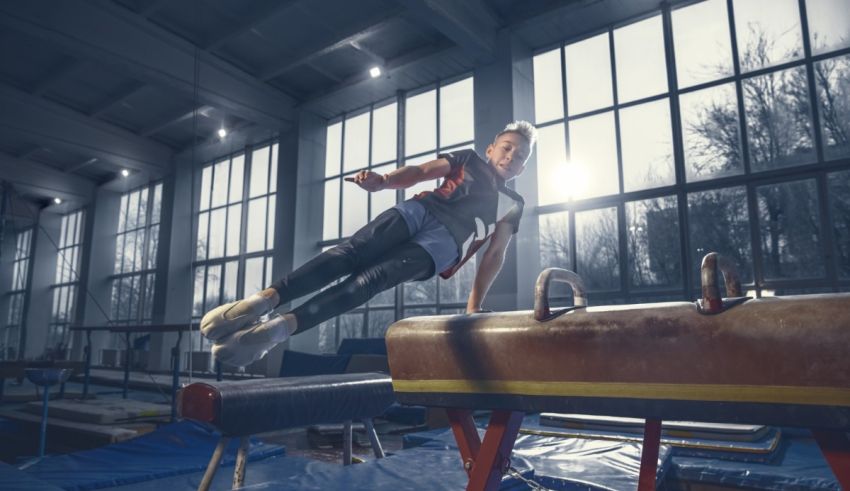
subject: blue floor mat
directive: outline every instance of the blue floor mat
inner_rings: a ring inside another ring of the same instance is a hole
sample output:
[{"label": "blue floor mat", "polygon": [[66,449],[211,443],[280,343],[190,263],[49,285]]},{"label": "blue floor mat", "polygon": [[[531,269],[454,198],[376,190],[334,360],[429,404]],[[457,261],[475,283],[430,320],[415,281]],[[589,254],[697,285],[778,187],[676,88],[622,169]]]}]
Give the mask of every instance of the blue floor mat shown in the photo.
[{"label": "blue floor mat", "polygon": [[10,465],[0,462],[0,489],[4,490],[25,491],[61,491],[62,488],[56,486],[42,481]]},{"label": "blue floor mat", "polygon": [[672,475],[678,480],[694,483],[734,486],[762,490],[832,490],[837,491],[841,489],[817,444],[813,439],[802,437],[785,437],[776,460],[771,463],[738,462],[723,460],[676,456],[672,460]]},{"label": "blue floor mat", "polygon": [[[247,466],[243,490],[278,490],[321,491],[334,490],[357,491],[460,491],[465,489],[468,479],[461,466],[459,453],[445,446],[435,445],[429,448],[420,448],[402,451],[387,457],[349,466],[290,456],[267,459]],[[204,472],[184,475],[120,487],[114,491],[188,491],[197,489]],[[217,472],[210,489],[214,491],[231,490],[232,472],[222,469]],[[508,476],[502,481],[501,491],[516,491],[529,489],[521,480]],[[516,463],[517,470],[526,478],[532,477],[532,471],[520,463]]]},{"label": "blue floor mat", "polygon": [[[189,420],[163,426],[151,433],[123,442],[95,449],[70,454],[47,457],[25,468],[26,472],[41,481],[68,490],[87,490],[104,488],[204,470],[220,437],[219,433]],[[249,462],[284,454],[285,447],[267,444],[253,439],[249,451]],[[237,438],[230,442],[222,461],[226,465],[233,465],[239,442]]]},{"label": "blue floor mat", "polygon": [[[511,457],[513,463],[533,469],[535,482],[554,490],[618,491],[637,488],[639,474],[641,443],[603,440],[595,440],[528,434],[518,435]],[[418,443],[420,448],[442,445],[459,455],[452,430],[443,429],[405,435],[404,442],[406,448]],[[670,466],[671,448],[662,444],[659,453],[659,464],[656,477],[657,484],[662,483]],[[535,430],[540,429],[536,414],[525,417],[522,428]],[[477,423],[481,436],[487,420],[479,419]]]}]

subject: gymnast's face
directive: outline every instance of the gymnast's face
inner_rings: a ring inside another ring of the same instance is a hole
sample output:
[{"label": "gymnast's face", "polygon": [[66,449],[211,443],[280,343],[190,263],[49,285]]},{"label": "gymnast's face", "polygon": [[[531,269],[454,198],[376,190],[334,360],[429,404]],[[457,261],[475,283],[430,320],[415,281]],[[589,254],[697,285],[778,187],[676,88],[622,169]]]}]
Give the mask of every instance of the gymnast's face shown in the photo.
[{"label": "gymnast's face", "polygon": [[506,181],[508,181],[518,176],[524,171],[526,162],[530,154],[530,146],[527,140],[522,135],[512,132],[507,132],[497,137],[495,141],[488,146],[485,153],[489,162],[493,167],[498,175]]}]

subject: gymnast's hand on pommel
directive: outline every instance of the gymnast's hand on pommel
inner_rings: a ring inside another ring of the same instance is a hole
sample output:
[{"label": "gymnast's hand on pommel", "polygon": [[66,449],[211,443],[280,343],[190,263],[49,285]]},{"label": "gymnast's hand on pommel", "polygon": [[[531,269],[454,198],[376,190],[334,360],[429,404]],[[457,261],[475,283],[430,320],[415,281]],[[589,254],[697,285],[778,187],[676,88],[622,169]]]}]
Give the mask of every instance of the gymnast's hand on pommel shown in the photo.
[{"label": "gymnast's hand on pommel", "polygon": [[385,189],[387,182],[386,176],[367,170],[362,170],[353,176],[344,178],[347,182],[353,182],[357,184],[363,189],[370,192],[380,191],[380,190]]}]

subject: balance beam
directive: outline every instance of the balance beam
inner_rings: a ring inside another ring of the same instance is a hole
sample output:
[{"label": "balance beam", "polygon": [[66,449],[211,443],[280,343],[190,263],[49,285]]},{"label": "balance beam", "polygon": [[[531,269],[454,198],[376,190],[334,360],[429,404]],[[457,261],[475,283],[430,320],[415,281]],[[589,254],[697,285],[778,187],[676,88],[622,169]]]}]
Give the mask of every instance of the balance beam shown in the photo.
[{"label": "balance beam", "polygon": [[205,491],[209,488],[229,439],[239,436],[240,442],[234,473],[233,488],[241,487],[244,481],[249,436],[255,434],[320,423],[344,423],[344,465],[351,464],[352,420],[363,420],[376,458],[385,456],[372,423],[372,418],[381,414],[395,401],[390,376],[379,373],[356,373],[297,377],[255,379],[240,381],[206,382],[194,383],[182,389],[179,398],[179,411],[182,417],[198,421],[214,427],[223,434],[210,461],[198,490]]},{"label": "balance beam", "polygon": [[[581,278],[565,270],[546,270],[537,281],[535,312],[523,312],[408,318],[392,324],[387,334],[388,359],[396,395],[400,403],[446,407],[470,478],[468,490],[494,489],[507,464],[523,413],[543,411],[644,418],[646,422],[639,490],[654,489],[661,421],[667,419],[794,426],[812,429],[842,487],[850,490],[850,445],[845,434],[850,428],[850,302],[850,294],[805,295],[757,299],[720,297],[716,269],[723,266],[728,294],[740,293],[735,274],[714,254],[703,263],[703,298],[695,302],[673,302],[637,305],[587,307]],[[565,281],[573,286],[576,306],[553,312],[548,307],[548,291],[551,281]],[[470,415],[473,409],[495,410],[483,442],[479,439]]]}]

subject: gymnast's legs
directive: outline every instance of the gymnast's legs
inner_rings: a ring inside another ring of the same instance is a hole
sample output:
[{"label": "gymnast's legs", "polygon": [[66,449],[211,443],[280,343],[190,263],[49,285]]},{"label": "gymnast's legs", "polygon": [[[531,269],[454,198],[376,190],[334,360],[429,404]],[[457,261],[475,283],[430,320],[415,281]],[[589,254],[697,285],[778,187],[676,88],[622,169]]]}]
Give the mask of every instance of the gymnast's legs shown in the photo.
[{"label": "gymnast's legs", "polygon": [[[349,239],[316,257],[264,290],[245,299],[220,306],[207,313],[201,321],[201,332],[214,342],[213,353],[218,360],[231,365],[242,366],[262,357],[267,351],[293,334],[302,332],[360,305],[379,293],[406,281],[427,279],[434,275],[434,264],[430,255],[420,246],[410,241],[410,232],[406,222],[397,210],[389,209],[362,228]],[[319,293],[303,304],[289,312],[258,323],[260,316],[282,304],[319,289],[348,274],[345,280]]]}]

